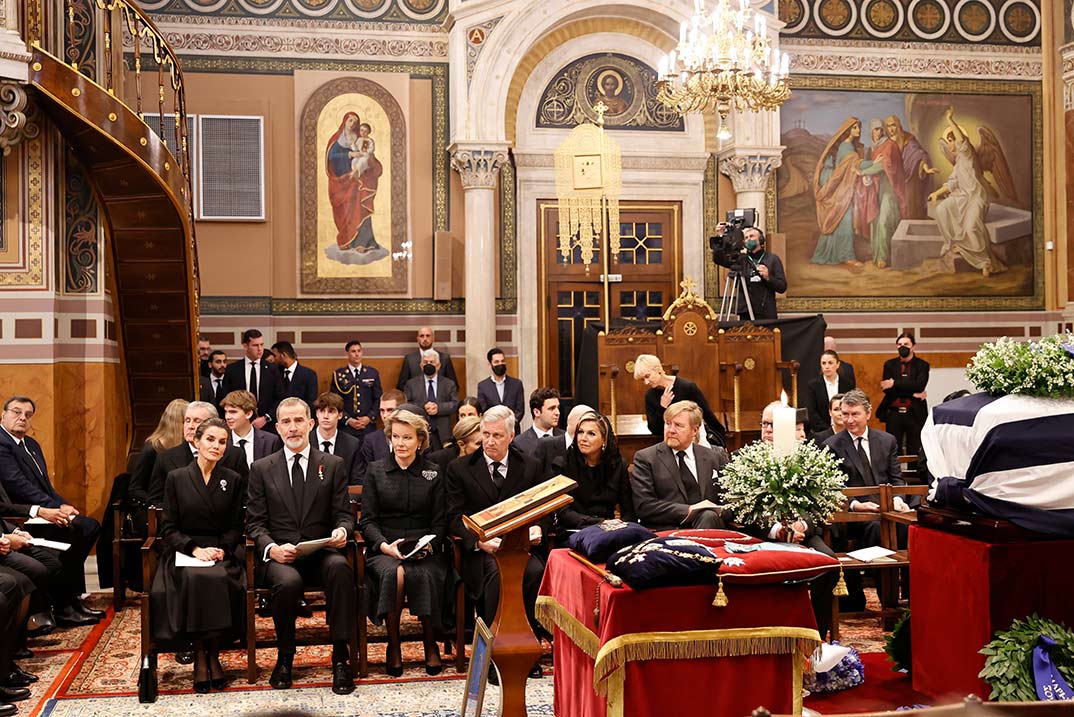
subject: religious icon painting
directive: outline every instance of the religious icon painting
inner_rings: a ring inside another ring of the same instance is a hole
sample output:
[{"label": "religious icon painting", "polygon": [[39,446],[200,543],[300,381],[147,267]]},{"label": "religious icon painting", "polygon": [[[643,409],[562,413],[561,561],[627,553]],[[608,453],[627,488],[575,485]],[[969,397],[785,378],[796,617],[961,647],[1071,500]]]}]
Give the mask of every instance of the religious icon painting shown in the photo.
[{"label": "religious icon painting", "polygon": [[408,281],[407,222],[406,129],[404,116],[398,103],[386,89],[369,79],[349,77],[329,81],[312,93],[300,116],[300,142],[301,284],[303,293],[342,294],[405,293]]},{"label": "religious icon painting", "polygon": [[784,311],[826,311],[962,309],[1027,309],[1043,307],[1042,115],[1040,85],[1027,83],[798,76],[792,80],[793,94],[781,109],[783,161],[775,176],[775,211],[767,224],[786,236],[787,298],[780,303]]}]

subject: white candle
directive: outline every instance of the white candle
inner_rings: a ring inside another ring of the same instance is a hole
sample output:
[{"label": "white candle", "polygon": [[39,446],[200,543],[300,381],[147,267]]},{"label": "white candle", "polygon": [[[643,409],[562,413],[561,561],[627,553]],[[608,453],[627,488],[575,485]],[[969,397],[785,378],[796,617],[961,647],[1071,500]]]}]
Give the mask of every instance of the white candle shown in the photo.
[{"label": "white candle", "polygon": [[781,405],[774,407],[773,414],[773,452],[778,456],[788,456],[794,453],[796,449],[796,409],[788,405],[788,400],[785,392],[781,392]]}]

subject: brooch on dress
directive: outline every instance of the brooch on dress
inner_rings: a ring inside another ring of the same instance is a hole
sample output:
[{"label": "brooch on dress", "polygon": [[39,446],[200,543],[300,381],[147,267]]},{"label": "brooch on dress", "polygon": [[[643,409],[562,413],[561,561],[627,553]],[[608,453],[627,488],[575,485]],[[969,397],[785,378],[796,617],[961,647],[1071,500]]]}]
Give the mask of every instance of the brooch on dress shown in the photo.
[{"label": "brooch on dress", "polygon": [[226,479],[221,479],[219,483],[222,492],[226,492],[227,486],[228,484]]},{"label": "brooch on dress", "polygon": [[323,481],[324,479],[324,471],[323,464],[318,466],[318,476],[319,480]]},{"label": "brooch on dress", "polygon": [[427,481],[431,481],[436,478],[437,474],[437,470],[423,470],[422,475]]}]

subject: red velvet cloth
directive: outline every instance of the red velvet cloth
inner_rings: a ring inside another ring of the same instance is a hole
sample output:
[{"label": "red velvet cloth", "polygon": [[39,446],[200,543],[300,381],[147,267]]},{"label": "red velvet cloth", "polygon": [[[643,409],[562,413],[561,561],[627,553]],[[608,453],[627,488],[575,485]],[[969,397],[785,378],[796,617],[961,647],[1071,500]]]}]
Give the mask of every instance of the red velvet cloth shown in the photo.
[{"label": "red velvet cloth", "polygon": [[[601,646],[619,636],[642,632],[672,632],[752,627],[816,627],[805,584],[748,586],[724,584],[728,606],[713,607],[716,585],[650,589],[641,591],[599,584],[600,625],[594,626],[594,608],[600,576],[570,556],[567,550],[551,551],[540,594],[552,597],[596,636]],[[762,703],[773,712],[791,713],[793,705],[791,690],[793,661],[791,655],[751,655],[687,660],[652,660],[627,662],[624,690],[625,717],[648,717],[659,714],[746,715]],[[593,689],[593,660],[557,628],[554,638],[555,679],[554,710],[559,717],[605,717],[606,702]]]},{"label": "red velvet cloth", "polygon": [[1068,568],[1074,549],[1074,540],[1041,541],[1009,544],[993,544],[914,524],[909,532],[913,688],[947,702],[974,693],[986,700],[991,688],[977,675],[984,666],[984,656],[977,653],[1000,630],[1008,629],[1012,621],[1034,613],[1074,627],[1074,576]]}]

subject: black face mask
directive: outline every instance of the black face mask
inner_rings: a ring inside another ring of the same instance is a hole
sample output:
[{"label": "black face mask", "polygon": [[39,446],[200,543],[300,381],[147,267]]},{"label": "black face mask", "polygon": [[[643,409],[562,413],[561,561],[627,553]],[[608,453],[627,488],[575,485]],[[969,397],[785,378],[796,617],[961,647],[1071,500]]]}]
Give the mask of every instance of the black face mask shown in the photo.
[{"label": "black face mask", "polygon": [[436,372],[436,367],[431,364],[425,364],[422,368],[424,375],[429,377],[433,376]]},{"label": "black face mask", "polygon": [[909,357],[911,351],[910,347],[904,346],[898,346],[898,353],[901,358],[905,358]]},{"label": "black face mask", "polygon": [[503,377],[507,372],[507,368],[506,364],[500,364],[492,366],[492,371],[495,375],[499,377]]}]

